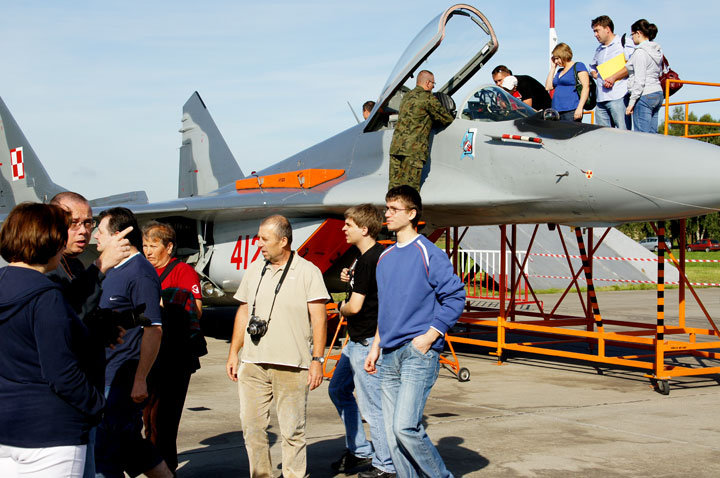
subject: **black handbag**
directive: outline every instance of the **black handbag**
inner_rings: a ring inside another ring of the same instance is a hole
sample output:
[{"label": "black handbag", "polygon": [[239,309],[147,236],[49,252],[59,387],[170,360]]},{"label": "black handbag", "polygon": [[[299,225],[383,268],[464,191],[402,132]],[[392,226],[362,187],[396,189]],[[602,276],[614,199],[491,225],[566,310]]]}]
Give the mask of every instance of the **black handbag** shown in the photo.
[{"label": "black handbag", "polygon": [[[592,110],[596,107],[597,101],[597,88],[596,83],[593,79],[589,77],[589,94],[583,109],[588,111]],[[579,98],[581,98],[582,89],[582,85],[579,78],[575,63],[573,66],[575,82],[575,88]]]},{"label": "black handbag", "polygon": [[683,85],[682,83],[673,82],[672,80],[680,80],[679,75],[670,68],[667,59],[663,55],[663,63],[662,72],[659,78],[660,84],[664,95],[667,90],[667,84],[669,81],[669,96],[671,96],[681,89]]}]

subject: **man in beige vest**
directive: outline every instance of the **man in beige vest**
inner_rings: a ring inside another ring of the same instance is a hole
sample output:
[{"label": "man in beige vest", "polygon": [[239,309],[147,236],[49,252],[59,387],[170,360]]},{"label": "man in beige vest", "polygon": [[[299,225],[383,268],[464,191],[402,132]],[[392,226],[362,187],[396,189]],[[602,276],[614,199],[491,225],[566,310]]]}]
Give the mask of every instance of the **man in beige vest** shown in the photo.
[{"label": "man in beige vest", "polygon": [[285,478],[304,478],[306,474],[306,444],[305,431],[307,394],[321,384],[323,376],[322,367],[326,336],[326,302],[330,299],[320,271],[316,266],[299,256],[291,249],[292,231],[289,221],[283,216],[275,215],[267,218],[260,224],[258,236],[264,260],[255,261],[246,272],[234,298],[240,302],[236,317],[226,369],[229,378],[239,383],[242,429],[249,461],[251,478],[272,478],[268,431],[270,402],[275,399],[282,444],[282,473]]}]

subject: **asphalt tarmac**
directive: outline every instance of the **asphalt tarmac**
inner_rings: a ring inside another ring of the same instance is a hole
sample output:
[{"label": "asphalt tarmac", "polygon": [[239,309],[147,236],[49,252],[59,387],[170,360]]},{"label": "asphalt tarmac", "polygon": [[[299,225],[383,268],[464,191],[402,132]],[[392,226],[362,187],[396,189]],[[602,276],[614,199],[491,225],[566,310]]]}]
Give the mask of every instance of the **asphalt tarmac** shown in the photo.
[{"label": "asphalt tarmac", "polygon": [[[695,477],[720,477],[720,464],[716,454],[720,451],[720,375],[679,378],[671,381],[670,395],[657,394],[640,370],[597,368],[588,363],[555,359],[534,355],[513,355],[500,367],[488,349],[466,348],[460,355],[461,365],[471,370],[470,382],[459,382],[449,370],[442,370],[425,408],[424,420],[429,435],[455,477]],[[224,375],[229,342],[221,338],[209,338],[209,354],[201,359],[203,367],[193,376],[179,433],[179,477],[249,477],[239,417],[237,386]],[[344,452],[344,428],[327,394],[327,380],[309,395],[307,435],[308,471],[311,477],[354,476],[333,473],[328,466]],[[606,318],[655,321],[655,296],[653,291],[599,292],[600,310]],[[275,476],[280,476],[281,450],[274,410],[269,431]],[[699,292],[711,314],[720,312],[720,289],[704,289]],[[688,324],[709,328],[699,308],[689,299]],[[667,323],[673,323],[673,309],[677,307],[676,292],[667,291]],[[556,295],[542,297],[548,307],[558,299]]]}]

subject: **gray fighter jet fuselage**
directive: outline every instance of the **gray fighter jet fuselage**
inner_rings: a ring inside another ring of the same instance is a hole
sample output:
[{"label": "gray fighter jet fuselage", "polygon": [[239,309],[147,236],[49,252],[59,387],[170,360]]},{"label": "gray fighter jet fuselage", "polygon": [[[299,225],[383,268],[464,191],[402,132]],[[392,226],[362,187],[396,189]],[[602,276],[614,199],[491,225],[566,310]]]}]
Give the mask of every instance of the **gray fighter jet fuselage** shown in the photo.
[{"label": "gray fighter jet fuselage", "polygon": [[[430,154],[423,174],[422,193],[427,231],[447,226],[522,223],[555,223],[577,225],[602,225],[697,216],[720,209],[720,197],[716,185],[720,169],[720,151],[716,146],[692,140],[558,121],[553,111],[536,112],[497,86],[471,86],[475,75],[497,50],[499,44],[489,21],[470,5],[454,5],[433,19],[415,38],[391,74],[367,120],[255,174],[244,176],[197,92],[183,106],[178,199],[148,205],[145,193],[137,192],[92,201],[97,210],[122,203],[134,211],[142,221],[153,219],[168,221],[178,230],[178,252],[192,262],[202,278],[205,297],[221,302],[231,297],[249,263],[262,258],[256,233],[261,220],[272,214],[283,214],[292,221],[295,249],[322,269],[327,278],[334,277],[346,258],[348,247],[341,232],[343,212],[347,207],[368,201],[382,208],[388,181],[389,150],[401,96],[414,86],[414,74],[423,69],[432,70],[437,80],[445,83],[437,90],[458,105],[453,124],[432,133]],[[5,215],[19,200],[44,200],[61,189],[52,182],[0,99],[0,160],[3,164],[0,186],[0,209]],[[23,148],[24,177],[13,176],[11,151]],[[457,42],[473,45],[471,58],[456,59]],[[692,158],[693,168],[676,165],[677,158]]]}]

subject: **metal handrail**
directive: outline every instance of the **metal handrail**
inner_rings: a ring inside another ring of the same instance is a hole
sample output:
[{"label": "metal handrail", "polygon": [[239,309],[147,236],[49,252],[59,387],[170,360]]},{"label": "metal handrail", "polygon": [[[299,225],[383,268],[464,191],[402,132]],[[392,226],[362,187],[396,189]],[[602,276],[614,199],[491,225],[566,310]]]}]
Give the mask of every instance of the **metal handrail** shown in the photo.
[{"label": "metal handrail", "polygon": [[[693,121],[688,121],[690,104],[708,103],[713,102],[720,101],[720,98],[715,98],[699,100],[693,100],[681,102],[675,102],[671,103],[669,100],[670,92],[670,80],[665,84],[665,101],[663,105],[665,108],[665,116],[664,135],[668,135],[669,124],[681,124],[685,125],[685,132],[683,137],[692,138],[709,137],[720,136],[720,133],[693,134],[689,135],[689,126],[692,125],[720,127],[720,123],[703,122]],[[685,121],[673,120],[669,118],[671,106],[680,106],[685,105]],[[683,80],[672,80],[672,83],[676,83],[703,86],[712,86],[719,87],[720,83],[703,82]]]}]

